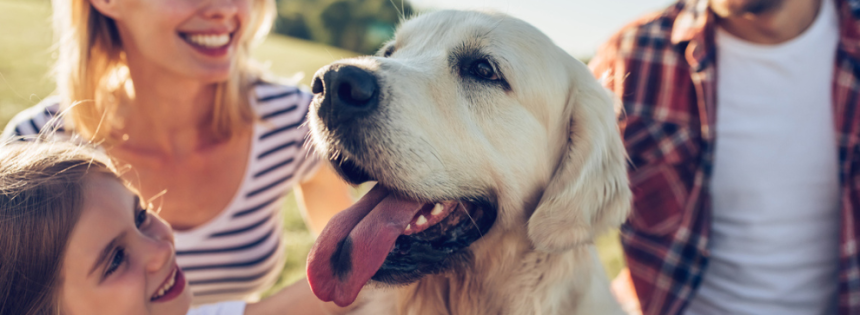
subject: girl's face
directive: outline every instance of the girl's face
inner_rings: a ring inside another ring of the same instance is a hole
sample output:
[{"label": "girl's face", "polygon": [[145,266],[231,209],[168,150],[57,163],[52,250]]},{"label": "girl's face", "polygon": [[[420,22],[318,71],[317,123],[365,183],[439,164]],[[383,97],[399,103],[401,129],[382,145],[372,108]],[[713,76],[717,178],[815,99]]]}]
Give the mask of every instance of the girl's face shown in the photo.
[{"label": "girl's face", "polygon": [[133,69],[147,69],[144,71],[161,71],[184,77],[213,83],[226,80],[232,67],[243,31],[250,19],[251,0],[89,0],[103,14],[113,19],[117,25],[129,65]]},{"label": "girl's face", "polygon": [[116,178],[102,174],[93,174],[86,179],[83,209],[79,220],[72,232],[63,262],[59,299],[61,313],[67,315],[102,314],[144,314],[185,315],[189,309],[192,296],[182,273],[177,266],[171,228],[162,220],[141,207],[138,197],[125,188]]}]

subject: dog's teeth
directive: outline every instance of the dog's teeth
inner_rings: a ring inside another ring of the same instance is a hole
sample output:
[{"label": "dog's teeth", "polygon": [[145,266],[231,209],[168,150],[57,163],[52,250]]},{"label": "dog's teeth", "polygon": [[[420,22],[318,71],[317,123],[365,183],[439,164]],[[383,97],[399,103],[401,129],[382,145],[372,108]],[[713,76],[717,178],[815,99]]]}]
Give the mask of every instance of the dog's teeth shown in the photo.
[{"label": "dog's teeth", "polygon": [[416,224],[419,226],[423,225],[427,223],[427,219],[422,215],[420,215],[416,221]]},{"label": "dog's teeth", "polygon": [[408,224],[406,228],[407,231],[411,230],[411,224]]},{"label": "dog's teeth", "polygon": [[441,214],[443,209],[443,205],[440,203],[436,203],[431,213],[431,215],[436,216]]}]

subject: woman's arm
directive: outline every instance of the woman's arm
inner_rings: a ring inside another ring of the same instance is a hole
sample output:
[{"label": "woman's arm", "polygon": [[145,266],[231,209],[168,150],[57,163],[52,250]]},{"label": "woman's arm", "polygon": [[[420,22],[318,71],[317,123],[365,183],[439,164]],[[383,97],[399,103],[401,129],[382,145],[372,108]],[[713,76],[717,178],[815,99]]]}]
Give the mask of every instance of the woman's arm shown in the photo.
[{"label": "woman's arm", "polygon": [[358,302],[353,303],[352,305],[345,308],[341,308],[331,302],[324,302],[318,299],[312,292],[306,279],[302,279],[278,292],[256,303],[248,304],[245,309],[244,315],[268,315],[272,314],[285,315],[332,315],[345,314],[356,306]]},{"label": "woman's arm", "polygon": [[625,267],[611,283],[611,290],[616,299],[619,303],[624,311],[629,315],[641,315],[642,313],[640,303],[633,284],[629,269]]},{"label": "woman's arm", "polygon": [[295,188],[297,202],[304,217],[309,229],[314,235],[318,235],[329,220],[337,213],[352,205],[354,201],[350,193],[350,186],[341,179],[328,164],[323,164],[312,178],[298,184]]}]

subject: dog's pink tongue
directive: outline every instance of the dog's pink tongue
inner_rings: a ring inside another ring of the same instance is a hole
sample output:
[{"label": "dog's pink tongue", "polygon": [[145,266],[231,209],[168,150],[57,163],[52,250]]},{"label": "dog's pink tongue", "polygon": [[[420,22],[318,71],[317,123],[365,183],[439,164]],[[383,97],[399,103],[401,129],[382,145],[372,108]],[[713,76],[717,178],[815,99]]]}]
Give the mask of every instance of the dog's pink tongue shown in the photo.
[{"label": "dog's pink tongue", "polygon": [[382,265],[387,255],[391,251],[398,236],[404,232],[407,225],[424,204],[414,201],[402,199],[392,194],[388,190],[377,185],[354,205],[333,217],[323,230],[310,252],[308,257],[307,270],[308,279],[313,291],[321,300],[332,301],[341,306],[349,305],[355,300],[360,290]]}]

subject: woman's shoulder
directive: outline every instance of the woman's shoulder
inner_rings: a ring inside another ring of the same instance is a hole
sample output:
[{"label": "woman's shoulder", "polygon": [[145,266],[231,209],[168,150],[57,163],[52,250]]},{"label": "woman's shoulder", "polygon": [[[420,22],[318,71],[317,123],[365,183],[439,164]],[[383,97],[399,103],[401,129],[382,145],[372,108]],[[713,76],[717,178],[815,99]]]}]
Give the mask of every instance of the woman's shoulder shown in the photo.
[{"label": "woman's shoulder", "polygon": [[253,84],[253,92],[254,102],[260,105],[295,103],[305,101],[309,101],[312,95],[305,86],[299,84],[275,80],[270,79],[268,80],[260,80]]},{"label": "woman's shoulder", "polygon": [[57,132],[64,132],[64,124],[63,120],[58,118],[60,110],[60,101],[59,97],[53,96],[45,99],[35,105],[20,112],[11,119],[4,129],[1,137],[2,139],[19,138],[37,137],[40,133],[56,131]]},{"label": "woman's shoulder", "polygon": [[307,115],[308,110],[312,95],[306,88],[296,84],[289,84],[285,83],[261,80],[254,84],[252,97],[254,110],[263,121],[276,122],[282,120],[289,121],[293,121],[297,118],[302,118]]}]

